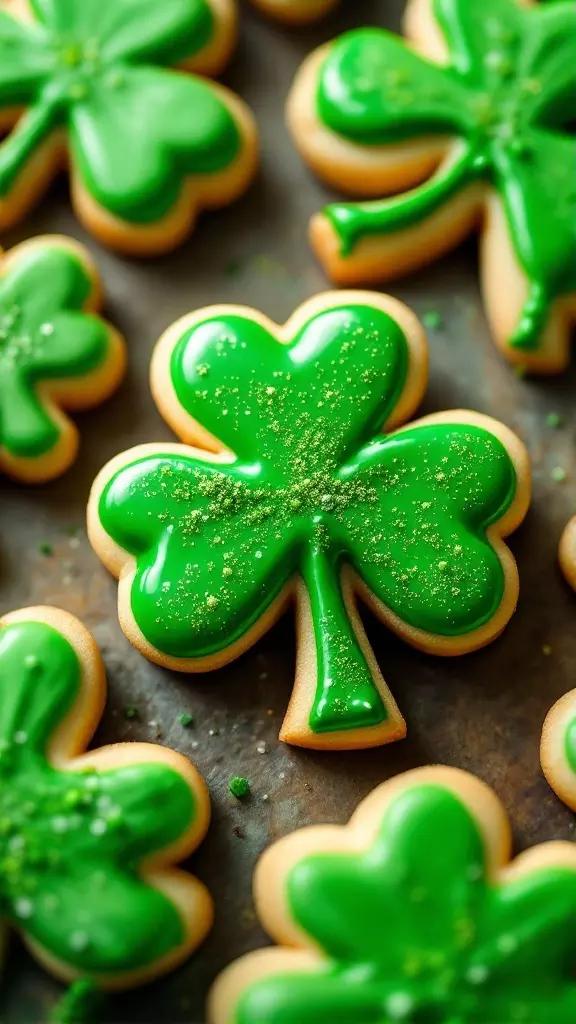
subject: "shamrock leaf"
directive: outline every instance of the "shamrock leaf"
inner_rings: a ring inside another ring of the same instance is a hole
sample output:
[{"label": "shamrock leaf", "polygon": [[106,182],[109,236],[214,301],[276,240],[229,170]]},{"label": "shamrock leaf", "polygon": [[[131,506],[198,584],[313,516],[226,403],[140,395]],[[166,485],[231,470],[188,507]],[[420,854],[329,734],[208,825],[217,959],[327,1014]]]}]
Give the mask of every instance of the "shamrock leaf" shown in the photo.
[{"label": "shamrock leaf", "polygon": [[27,108],[0,147],[0,226],[10,226],[45,187],[62,163],[61,137],[68,135],[74,202],[79,215],[105,242],[136,251],[159,251],[176,243],[191,226],[197,209],[229,201],[246,188],[254,169],[254,128],[248,112],[231,93],[203,78],[168,69],[166,65],[186,64],[206,73],[216,71],[227,57],[233,32],[233,17],[227,3],[215,5],[211,0],[85,0],[30,0],[35,21],[24,24],[0,10],[0,115],[10,116],[17,105]]},{"label": "shamrock leaf", "polygon": [[99,301],[99,281],[89,256],[83,248],[65,240],[45,238],[17,246],[0,263],[0,465],[9,473],[28,481],[43,481],[62,473],[74,459],[78,443],[76,429],[62,413],[61,408],[87,408],[99,403],[116,388],[124,372],[125,360],[123,342],[115,331],[93,312]]},{"label": "shamrock leaf", "polygon": [[515,440],[497,424],[462,413],[427,421],[385,438],[377,431],[405,419],[420,397],[424,375],[422,340],[418,323],[400,303],[363,292],[316,299],[298,311],[276,341],[274,325],[250,311],[221,307],[205,310],[174,326],[159,344],[153,363],[153,389],[161,409],[183,439],[213,450],[213,455],[183,446],[151,445],[121,455],[102,471],[93,488],[88,515],[92,543],[109,568],[120,577],[120,616],[128,635],[148,656],[188,672],[227,662],[257,638],[281,612],[290,594],[297,597],[301,635],[295,694],[281,735],[292,742],[315,746],[376,744],[403,735],[404,724],[380,675],[353,605],[358,591],[391,627],[424,650],[469,650],[491,639],[505,625],[514,604],[515,576],[509,557],[495,540],[521,520],[525,508],[524,457]]},{"label": "shamrock leaf", "polygon": [[[465,0],[414,0],[407,13],[408,32],[426,56],[419,56],[392,33],[376,29],[352,30],[309,60],[297,81],[289,109],[300,146],[319,171],[338,184],[358,182],[364,194],[381,195],[386,191],[406,193],[372,202],[331,204],[313,223],[313,241],[340,282],[385,279],[441,254],[476,226],[485,205],[487,227],[483,247],[488,312],[497,338],[511,360],[539,370],[561,370],[568,358],[568,322],[576,289],[576,186],[575,182],[576,142],[569,128],[576,85],[576,40],[573,5],[565,0],[543,7],[512,0],[488,0],[480,5]],[[494,286],[494,266],[509,265],[519,271],[518,295]],[[334,135],[350,144],[328,167],[317,151],[324,143],[334,152]],[[445,63],[438,65],[439,47],[446,49]],[[412,189],[440,163],[439,167],[420,187]]]},{"label": "shamrock leaf", "polygon": [[146,744],[119,745],[78,757],[79,749],[90,738],[103,707],[103,668],[90,636],[76,619],[54,609],[29,609],[6,616],[0,629],[0,905],[2,918],[18,927],[34,953],[60,976],[90,975],[102,982],[133,984],[140,972],[160,971],[189,953],[205,935],[209,900],[199,883],[167,866],[201,840],[207,823],[207,797],[202,781],[185,759]]},{"label": "shamrock leaf", "polygon": [[302,948],[261,952],[238,961],[218,980],[211,999],[211,1024],[391,1024],[396,1021],[471,1024],[522,1020],[530,1024],[570,1024],[576,1009],[576,984],[573,977],[576,940],[572,923],[576,905],[576,858],[571,843],[547,843],[503,871],[508,839],[504,811],[484,784],[452,768],[419,769],[378,788],[360,807],[347,828],[311,828],[286,838],[266,853],[257,871],[256,898],[265,926],[280,943]]}]

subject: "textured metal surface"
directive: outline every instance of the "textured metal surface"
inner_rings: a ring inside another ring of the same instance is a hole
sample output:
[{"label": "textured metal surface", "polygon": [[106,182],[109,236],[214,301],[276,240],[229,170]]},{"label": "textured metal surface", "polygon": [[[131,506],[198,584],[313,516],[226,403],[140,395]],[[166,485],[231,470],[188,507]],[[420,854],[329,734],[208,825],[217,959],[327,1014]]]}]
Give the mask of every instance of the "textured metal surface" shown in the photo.
[{"label": "textured metal surface", "polygon": [[[140,263],[115,257],[87,241],[100,264],[108,295],[107,313],[129,340],[130,370],[121,392],[98,411],[79,417],[83,440],[80,460],[64,478],[47,487],[31,489],[0,482],[0,610],[45,602],[79,614],[100,643],[109,675],[109,704],[95,742],[155,738],[189,755],[207,779],[213,802],[213,825],[191,867],[211,889],[216,901],[216,925],[207,942],[187,965],[160,983],[108,1001],[106,1022],[201,1022],[206,991],[218,970],[233,958],[265,941],[251,908],[251,874],[258,855],[271,840],[306,823],[346,820],[358,801],[377,783],[407,768],[439,761],[474,771],[496,788],[511,815],[518,848],[546,839],[572,837],[573,817],[555,798],[540,772],[538,754],[541,723],[552,702],[576,684],[576,599],[563,582],[556,565],[557,542],[563,526],[576,507],[574,371],[553,382],[520,380],[502,361],[491,343],[479,301],[475,244],[389,289],[420,312],[439,311],[444,326],[430,333],[430,382],[423,412],[466,406],[500,418],[525,438],[535,464],[535,497],[527,522],[510,542],[520,567],[521,597],[518,612],[504,635],[487,649],[464,658],[443,660],[414,652],[367,615],[367,631],[384,673],[408,721],[408,740],[386,748],[351,754],[306,753],[279,745],[277,735],[291,688],[294,654],[293,624],[289,615],[241,660],[213,674],[188,678],[149,665],[125,640],[116,621],[116,587],[89,548],[82,526],[91,479],[108,458],[130,445],[172,437],[153,406],[148,387],[149,357],[157,337],[173,320],[192,309],[217,301],[246,302],[282,322],[303,299],[327,287],[306,243],[307,217],[325,201],[327,192],[309,177],[283,127],[283,101],[295,70],[310,48],[352,24],[379,24],[399,28],[401,0],[349,1],[345,10],[311,31],[288,33],[245,11],[240,49],[226,80],[255,108],[262,134],[262,172],[250,195],[235,207],[205,219],[189,243],[168,259]],[[2,984],[1,1003],[4,1023],[43,1021],[61,992],[13,939]],[[7,246],[36,233],[65,232],[87,240],[69,212],[65,183],[59,183],[34,217],[4,241]],[[227,791],[231,774],[247,775],[254,791],[251,801],[240,804]],[[549,411],[562,413],[566,426],[555,431],[545,424]],[[194,713],[195,727],[185,730],[176,720],[182,710]],[[557,465],[567,468],[567,481],[555,483],[550,472]],[[139,718],[127,722],[122,711],[127,704],[139,708]],[[44,541],[54,546],[51,558],[38,551]],[[69,537],[69,528],[81,525],[79,537]]]}]

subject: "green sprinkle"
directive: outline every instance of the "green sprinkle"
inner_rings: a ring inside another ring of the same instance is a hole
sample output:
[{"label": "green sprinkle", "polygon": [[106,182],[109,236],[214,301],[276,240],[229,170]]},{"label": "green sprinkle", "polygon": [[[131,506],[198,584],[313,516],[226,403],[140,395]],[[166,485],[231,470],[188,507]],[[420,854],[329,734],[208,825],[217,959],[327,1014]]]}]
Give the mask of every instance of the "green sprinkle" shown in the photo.
[{"label": "green sprinkle", "polygon": [[440,329],[443,325],[443,319],[440,313],[436,310],[432,310],[425,313],[422,318],[424,326],[428,329],[435,330]]},{"label": "green sprinkle", "polygon": [[54,553],[53,545],[47,542],[43,542],[39,545],[38,550],[40,554],[46,557],[51,557]]},{"label": "green sprinkle", "polygon": [[230,779],[229,787],[231,794],[238,799],[246,798],[250,793],[250,785],[247,779],[242,777],[235,776]]},{"label": "green sprinkle", "polygon": [[562,427],[564,423],[563,417],[559,413],[555,412],[550,412],[546,417],[546,425],[553,429],[558,429]]},{"label": "green sprinkle", "polygon": [[137,707],[133,706],[126,706],[124,709],[124,716],[126,720],[131,720],[139,718],[139,711]]},{"label": "green sprinkle", "polygon": [[240,272],[241,268],[241,263],[236,260],[231,260],[226,264],[225,269],[225,273],[229,276],[236,276]]},{"label": "green sprinkle", "polygon": [[551,475],[552,479],[556,482],[565,482],[567,475],[566,471],[562,466],[557,466],[552,469]]},{"label": "green sprinkle", "polygon": [[181,713],[178,717],[179,723],[185,728],[189,727],[194,723],[194,718],[192,714],[186,713]]},{"label": "green sprinkle", "polygon": [[103,996],[95,983],[86,979],[80,979],[70,986],[51,1012],[49,1020],[51,1024],[87,1024],[95,1019],[97,1013],[101,1006]]}]

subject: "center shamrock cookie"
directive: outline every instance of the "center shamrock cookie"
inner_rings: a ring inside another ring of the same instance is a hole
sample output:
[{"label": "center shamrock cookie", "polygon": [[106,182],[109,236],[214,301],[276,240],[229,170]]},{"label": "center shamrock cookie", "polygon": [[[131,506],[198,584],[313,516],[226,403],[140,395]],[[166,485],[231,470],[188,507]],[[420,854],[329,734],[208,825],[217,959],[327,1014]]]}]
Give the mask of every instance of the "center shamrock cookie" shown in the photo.
[{"label": "center shamrock cookie", "polygon": [[260,950],[240,959],[220,976],[209,1000],[209,1024],[509,1024],[571,1024],[576,1018],[576,929],[576,851],[572,842],[547,842],[533,848],[510,863],[510,830],[504,809],[490,788],[472,776],[453,768],[436,767],[413,770],[380,786],[359,805],[347,827],[320,826],[304,829],[282,839],[264,854],[255,876],[255,902],[264,927],[281,948]]},{"label": "center shamrock cookie", "polygon": [[520,442],[503,425],[465,411],[430,417],[395,434],[380,434],[408,417],[423,394],[426,374],[425,340],[415,316],[398,301],[366,292],[323,295],[303,305],[282,329],[251,309],[225,306],[202,310],[176,323],[159,342],[152,363],[152,387],[161,412],[183,440],[198,447],[164,444],[144,445],[117,456],[95,480],[89,504],[89,532],[94,549],[119,580],[120,623],[131,641],[149,658],[182,671],[201,671],[227,663],[251,645],[280,615],[290,600],[296,600],[299,638],[295,689],[280,737],[311,748],[373,746],[405,735],[405,724],[381,676],[355,607],[359,595],[391,629],[424,650],[450,655],[471,650],[491,641],[505,626],[515,607],[518,586],[514,561],[500,539],[521,521],[527,506],[529,485],[526,455]]},{"label": "center shamrock cookie", "polygon": [[103,987],[126,988],[168,971],[192,952],[209,930],[212,914],[210,896],[196,879],[173,866],[194,850],[205,834],[209,817],[209,798],[202,779],[184,756],[147,743],[121,743],[84,753],[104,710],[105,680],[102,662],[89,632],[70,614],[53,608],[30,608],[7,615],[0,624],[0,904],[3,930],[9,923],[16,927],[33,954],[51,973],[66,980],[87,976]]},{"label": "center shamrock cookie", "polygon": [[18,222],[41,196],[56,173],[68,162],[70,167],[72,198],[78,216],[97,237],[115,248],[137,254],[161,252],[173,247],[189,233],[199,210],[228,204],[246,188],[255,171],[256,137],[253,118],[243,103],[228,90],[190,72],[216,74],[226,61],[235,38],[235,0],[45,0],[15,0],[9,11],[0,8],[0,128],[10,132],[0,144],[0,230]]},{"label": "center shamrock cookie", "polygon": [[311,223],[312,243],[337,283],[347,285],[389,280],[448,252],[476,227],[482,227],[482,270],[487,314],[496,339],[508,360],[539,372],[558,372],[569,362],[569,328],[576,318],[576,141],[573,130],[576,83],[576,37],[573,0],[540,5],[528,0],[408,0],[405,21],[408,45],[392,33],[375,28],[361,28],[347,33],[308,57],[297,77],[288,104],[288,117],[298,146],[315,171],[337,187],[360,197],[378,197],[377,201],[333,203]]}]

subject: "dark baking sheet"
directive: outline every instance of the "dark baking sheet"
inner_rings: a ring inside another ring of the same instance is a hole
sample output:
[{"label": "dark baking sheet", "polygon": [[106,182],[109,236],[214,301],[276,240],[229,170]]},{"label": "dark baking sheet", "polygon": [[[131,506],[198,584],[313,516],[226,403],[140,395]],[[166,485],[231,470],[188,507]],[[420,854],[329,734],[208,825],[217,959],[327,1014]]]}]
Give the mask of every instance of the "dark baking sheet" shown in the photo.
[{"label": "dark baking sheet", "polygon": [[[251,908],[251,874],[259,853],[274,839],[308,822],[345,821],[361,797],[380,781],[415,766],[439,761],[471,770],[493,785],[511,814],[518,849],[549,838],[572,838],[575,818],[550,791],[539,769],[538,751],[542,720],[554,700],[576,685],[576,598],[562,581],[555,560],[562,527],[576,508],[574,370],[551,382],[520,379],[501,359],[491,342],[479,299],[475,242],[424,272],[389,288],[419,313],[439,311],[444,326],[430,333],[430,383],[422,412],[465,406],[501,418],[527,442],[534,464],[534,503],[526,523],[510,540],[522,575],[518,612],[503,637],[481,652],[454,660],[421,656],[389,633],[367,613],[364,617],[371,643],[408,723],[408,740],[377,750],[343,754],[305,752],[278,744],[277,735],[291,689],[294,658],[293,622],[289,614],[249,652],[227,669],[188,678],[151,665],[132,648],[116,624],[116,586],[90,549],[84,530],[85,506],[91,481],[105,460],[133,444],[172,438],[152,403],[148,385],[149,358],[156,339],[171,322],[188,311],[216,301],[249,303],[282,322],[301,301],[328,286],[305,241],[308,217],[326,201],[327,191],[313,180],[295,152],[283,125],[283,102],[297,66],[310,49],[348,27],[369,23],[399,29],[402,0],[348,1],[340,12],[312,30],[287,32],[244,7],[240,48],[225,80],[253,106],[261,129],[262,171],[250,194],[234,207],[204,219],[191,240],[172,256],[149,262],[128,261],[106,252],[86,237],[69,211],[66,182],[57,183],[36,215],[4,239],[6,247],[35,234],[63,231],[87,242],[100,264],[108,297],[107,314],[127,337],[130,359],[128,378],[119,393],[101,409],[79,418],[83,440],[80,458],[68,475],[48,487],[26,489],[4,480],[0,484],[0,610],[40,603],[59,605],[83,619],[101,646],[108,672],[109,702],[96,742],[155,739],[189,755],[209,782],[214,819],[208,837],[190,865],[216,898],[216,924],[209,938],[190,962],[171,976],[140,991],[110,998],[100,1019],[110,1022],[202,1022],[206,992],[216,973],[232,959],[266,941]],[[3,1024],[43,1021],[63,990],[34,964],[16,939],[12,939],[0,995]],[[227,791],[231,774],[247,775],[254,791],[251,801],[239,804]],[[551,411],[562,414],[565,426],[555,431],[545,424]],[[177,720],[181,711],[193,712],[196,725],[186,731]],[[555,483],[550,472],[558,465],[567,469],[566,482]],[[140,719],[125,721],[125,705],[138,706]],[[51,558],[39,553],[43,542],[54,546]]]}]

